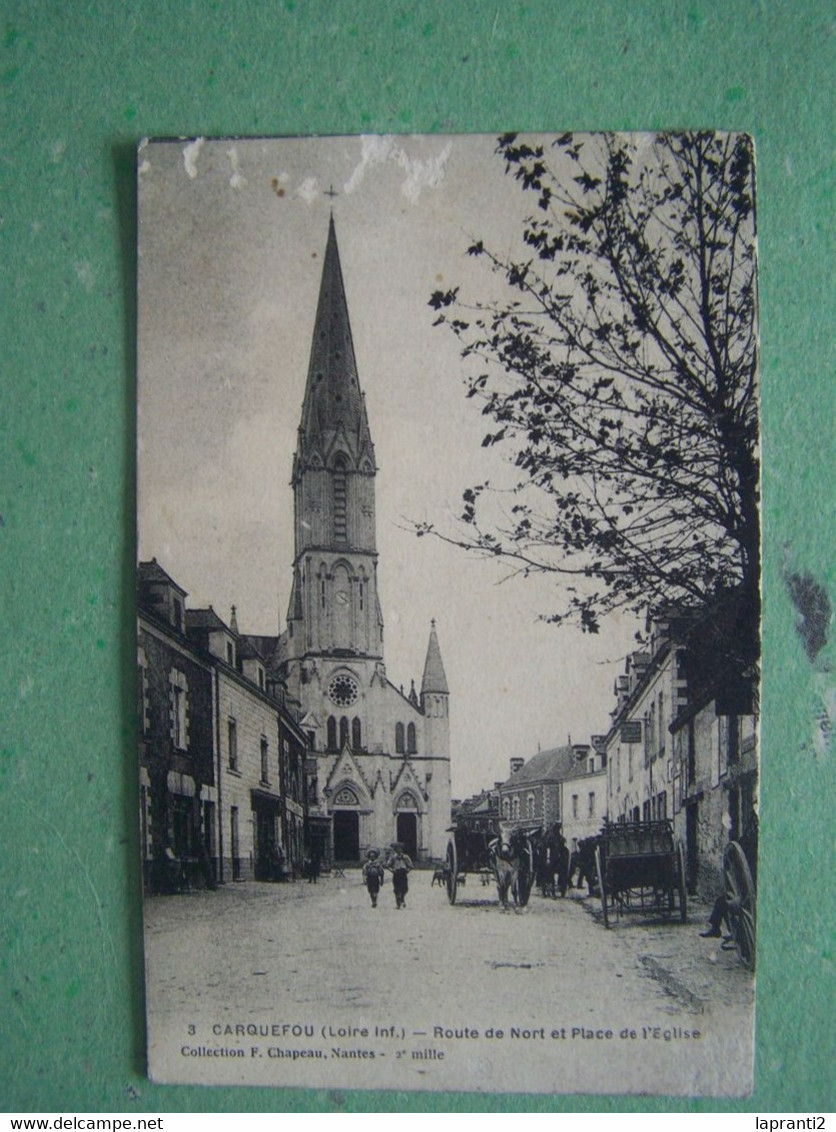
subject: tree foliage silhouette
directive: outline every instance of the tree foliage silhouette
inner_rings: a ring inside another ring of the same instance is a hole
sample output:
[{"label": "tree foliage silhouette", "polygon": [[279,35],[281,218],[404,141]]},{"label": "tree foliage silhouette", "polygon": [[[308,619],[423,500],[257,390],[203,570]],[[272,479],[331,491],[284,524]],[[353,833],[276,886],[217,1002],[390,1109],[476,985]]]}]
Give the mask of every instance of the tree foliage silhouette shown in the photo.
[{"label": "tree foliage silhouette", "polygon": [[498,298],[470,300],[457,288],[433,293],[429,304],[460,341],[468,391],[492,423],[482,443],[507,449],[519,473],[508,503],[498,502],[490,484],[475,484],[464,491],[462,524],[453,532],[425,523],[416,529],[472,551],[505,559],[523,573],[548,572],[562,578],[560,608],[546,615],[551,621],[577,620],[586,631],[598,632],[601,618],[619,608],[640,612],[659,601],[704,607],[734,591],[747,611],[747,640],[736,645],[751,661],[757,649],[759,562],[757,357],[754,171],[751,141],[744,135],[685,133],[658,135],[563,135],[549,147],[508,134],[498,140],[497,154],[533,204],[515,256],[492,250],[487,234],[472,243],[467,253],[487,262],[497,279]]}]

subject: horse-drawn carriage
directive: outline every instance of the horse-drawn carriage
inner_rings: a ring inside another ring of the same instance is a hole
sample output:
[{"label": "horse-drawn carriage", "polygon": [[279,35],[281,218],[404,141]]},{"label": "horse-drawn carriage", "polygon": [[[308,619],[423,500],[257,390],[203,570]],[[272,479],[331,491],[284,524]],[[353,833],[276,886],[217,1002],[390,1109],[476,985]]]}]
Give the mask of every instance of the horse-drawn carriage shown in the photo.
[{"label": "horse-drawn carriage", "polygon": [[605,926],[609,927],[613,913],[618,917],[629,912],[639,912],[668,919],[678,912],[681,922],[686,921],[687,907],[684,861],[682,847],[674,838],[672,822],[666,820],[657,821],[606,823],[597,839],[596,856],[596,869]]},{"label": "horse-drawn carriage", "polygon": [[502,907],[508,907],[511,898],[520,907],[525,907],[528,903],[535,874],[535,858],[531,835],[520,828],[498,836],[493,833],[453,827],[450,832],[444,869],[444,877],[449,903],[455,904],[458,890],[468,874],[493,875]]}]

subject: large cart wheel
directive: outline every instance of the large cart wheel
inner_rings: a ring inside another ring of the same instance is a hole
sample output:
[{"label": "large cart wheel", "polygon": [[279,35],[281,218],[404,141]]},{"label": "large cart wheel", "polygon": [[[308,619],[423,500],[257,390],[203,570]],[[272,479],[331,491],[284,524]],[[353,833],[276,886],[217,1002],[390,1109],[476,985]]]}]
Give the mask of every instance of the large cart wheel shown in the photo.
[{"label": "large cart wheel", "polygon": [[756,948],[756,901],[755,888],[750,869],[740,845],[733,841],[727,845],[724,856],[726,916],[730,931],[741,960],[748,969],[754,969]]},{"label": "large cart wheel", "polygon": [[530,845],[522,851],[517,877],[517,899],[519,907],[527,907],[533,885],[534,876],[532,851]]},{"label": "large cart wheel", "polygon": [[677,879],[679,895],[679,903],[680,919],[682,923],[686,922],[687,916],[687,902],[686,879],[683,847],[680,842],[677,846]]},{"label": "large cart wheel", "polygon": [[447,871],[446,876],[446,884],[449,903],[455,905],[457,889],[458,867],[457,852],[455,842],[452,838],[448,841],[446,864]]},{"label": "large cart wheel", "polygon": [[596,846],[595,855],[596,870],[601,899],[604,923],[606,928],[609,928],[609,919],[607,903],[607,896],[604,881],[602,857],[600,846]]}]

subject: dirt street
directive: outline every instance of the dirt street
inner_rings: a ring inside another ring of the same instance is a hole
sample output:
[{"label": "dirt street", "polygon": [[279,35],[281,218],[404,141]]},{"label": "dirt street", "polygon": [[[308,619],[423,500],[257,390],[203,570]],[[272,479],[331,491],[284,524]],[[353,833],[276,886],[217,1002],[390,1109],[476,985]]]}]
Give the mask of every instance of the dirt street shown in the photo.
[{"label": "dirt street", "polygon": [[741,1093],[750,1084],[752,979],[732,953],[699,936],[707,909],[693,908],[687,924],[623,919],[607,932],[597,902],[572,893],[564,900],[545,900],[534,892],[527,910],[501,912],[493,889],[471,876],[453,907],[426,871],[412,873],[406,909],[396,910],[390,881],[373,910],[357,870],[343,877],[322,877],[318,883],[228,885],[221,890],[146,900],[147,993],[152,1072],[160,1080],[484,1090],[705,1093]]}]

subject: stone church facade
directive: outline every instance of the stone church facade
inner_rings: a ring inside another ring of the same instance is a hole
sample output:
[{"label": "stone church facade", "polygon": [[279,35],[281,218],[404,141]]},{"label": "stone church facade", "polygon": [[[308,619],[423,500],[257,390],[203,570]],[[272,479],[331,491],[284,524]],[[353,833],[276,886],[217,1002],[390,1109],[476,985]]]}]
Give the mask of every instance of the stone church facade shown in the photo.
[{"label": "stone church facade", "polygon": [[333,218],[329,229],[292,479],[295,525],[293,579],[286,630],[279,640],[275,658],[290,701],[298,703],[302,727],[309,739],[309,816],[313,852],[340,862],[359,862],[371,846],[383,848],[399,840],[416,860],[444,857],[450,814],[449,692],[434,621],[430,630],[420,691],[405,693],[388,680],[384,661],[383,618],[378,594],[375,507],[375,455],[357,369]]}]

